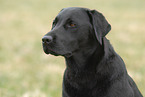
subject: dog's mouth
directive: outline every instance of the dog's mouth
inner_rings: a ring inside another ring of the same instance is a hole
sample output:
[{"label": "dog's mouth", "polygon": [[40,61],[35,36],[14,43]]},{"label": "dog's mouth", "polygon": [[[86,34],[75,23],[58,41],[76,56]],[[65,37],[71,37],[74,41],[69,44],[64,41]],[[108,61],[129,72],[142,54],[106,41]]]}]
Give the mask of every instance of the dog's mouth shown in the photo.
[{"label": "dog's mouth", "polygon": [[45,45],[43,45],[43,51],[47,54],[49,54],[57,56],[62,56],[67,57],[67,58],[72,56],[72,52],[68,52],[64,53],[66,52],[62,53],[63,52],[59,53],[58,51],[54,50],[49,47]]},{"label": "dog's mouth", "polygon": [[56,56],[61,55],[52,50],[51,49],[43,48],[44,52],[47,54],[51,54]]},{"label": "dog's mouth", "polygon": [[68,58],[72,56],[72,53],[66,53],[68,54],[64,54],[63,56]]}]

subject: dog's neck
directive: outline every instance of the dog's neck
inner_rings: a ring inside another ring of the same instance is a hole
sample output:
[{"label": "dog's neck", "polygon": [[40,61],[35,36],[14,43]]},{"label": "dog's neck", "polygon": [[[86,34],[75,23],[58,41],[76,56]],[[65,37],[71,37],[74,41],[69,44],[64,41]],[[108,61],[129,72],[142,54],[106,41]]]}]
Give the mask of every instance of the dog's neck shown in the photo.
[{"label": "dog's neck", "polygon": [[[105,37],[103,40],[103,46],[99,46],[98,43],[96,46],[96,44],[90,47],[90,50],[89,47],[85,48],[82,49],[84,50],[79,50],[81,51],[77,52],[70,57],[69,58],[65,57],[66,63],[66,65],[67,69],[71,70],[75,72],[76,71],[86,71],[84,70],[89,71],[90,69],[91,73],[94,68],[94,72],[95,71],[101,59],[105,56],[105,58],[107,58],[111,56],[111,55],[115,53],[115,52],[110,44],[110,43]],[[95,59],[97,60],[94,60]]]},{"label": "dog's neck", "polygon": [[[89,71],[90,69],[91,73],[94,68],[95,70],[95,68],[99,62],[99,59],[100,61],[102,57],[104,52],[102,47],[95,44],[95,45],[88,47],[81,49],[77,52],[73,54],[74,55],[68,58],[67,57],[65,58],[66,62],[67,69],[74,71],[86,71],[84,70]],[[97,60],[92,60],[95,59]],[[99,49],[101,50],[98,50]]]},{"label": "dog's neck", "polygon": [[[88,54],[85,50],[84,53],[80,52],[79,54],[77,51],[77,54],[72,56],[73,57],[66,58],[66,68],[65,73],[64,75],[67,80],[70,80],[67,82],[74,83],[77,85],[79,85],[80,82],[82,82],[81,84],[86,87],[89,88],[93,88],[97,83],[95,82],[98,82],[98,84],[102,83],[100,84],[108,83],[111,75],[111,74],[106,73],[109,71],[105,71],[104,72],[104,68],[107,68],[108,63],[103,63],[110,58],[114,58],[110,56],[113,56],[111,55],[116,53],[115,52],[111,46],[108,40],[105,37],[104,42],[104,44],[102,44],[106,47],[101,48],[97,48],[98,46],[96,48],[94,47]],[[109,70],[107,69],[105,69],[105,70]],[[89,50],[88,48],[87,50]],[[101,77],[100,75],[101,73]],[[105,77],[105,81],[104,79]],[[91,84],[90,82],[91,80]],[[108,51],[105,51],[106,50]],[[75,80],[76,79],[78,80]],[[96,81],[97,80],[99,81]],[[72,81],[74,82],[71,82]]]}]

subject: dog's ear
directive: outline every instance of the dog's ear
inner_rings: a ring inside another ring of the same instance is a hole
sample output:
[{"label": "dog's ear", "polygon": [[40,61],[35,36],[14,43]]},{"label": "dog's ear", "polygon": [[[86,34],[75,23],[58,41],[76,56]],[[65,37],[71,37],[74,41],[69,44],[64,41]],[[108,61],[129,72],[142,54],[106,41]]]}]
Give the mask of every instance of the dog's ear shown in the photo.
[{"label": "dog's ear", "polygon": [[89,10],[89,15],[91,19],[90,18],[95,34],[97,39],[102,46],[102,41],[103,37],[105,37],[107,33],[111,30],[111,26],[107,21],[103,15],[95,10]]}]

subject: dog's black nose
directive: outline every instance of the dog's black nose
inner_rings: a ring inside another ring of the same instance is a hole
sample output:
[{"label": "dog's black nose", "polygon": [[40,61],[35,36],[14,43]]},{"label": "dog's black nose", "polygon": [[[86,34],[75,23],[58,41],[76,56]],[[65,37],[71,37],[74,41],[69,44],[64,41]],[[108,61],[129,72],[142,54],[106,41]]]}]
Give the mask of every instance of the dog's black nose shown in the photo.
[{"label": "dog's black nose", "polygon": [[53,39],[52,36],[45,36],[42,38],[42,42],[47,44],[51,43]]}]

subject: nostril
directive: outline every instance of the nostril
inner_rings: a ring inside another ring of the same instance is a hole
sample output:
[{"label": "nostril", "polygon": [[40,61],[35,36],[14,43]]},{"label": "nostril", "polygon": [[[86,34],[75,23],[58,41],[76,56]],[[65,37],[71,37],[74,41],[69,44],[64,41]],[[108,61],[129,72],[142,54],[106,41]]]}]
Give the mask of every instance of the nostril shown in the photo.
[{"label": "nostril", "polygon": [[42,42],[45,42],[45,40],[46,39],[42,38]]},{"label": "nostril", "polygon": [[44,36],[42,39],[43,44],[44,43],[48,43],[47,44],[51,43],[53,39],[52,36]]},{"label": "nostril", "polygon": [[50,42],[51,40],[50,39],[46,39],[46,42]]}]

